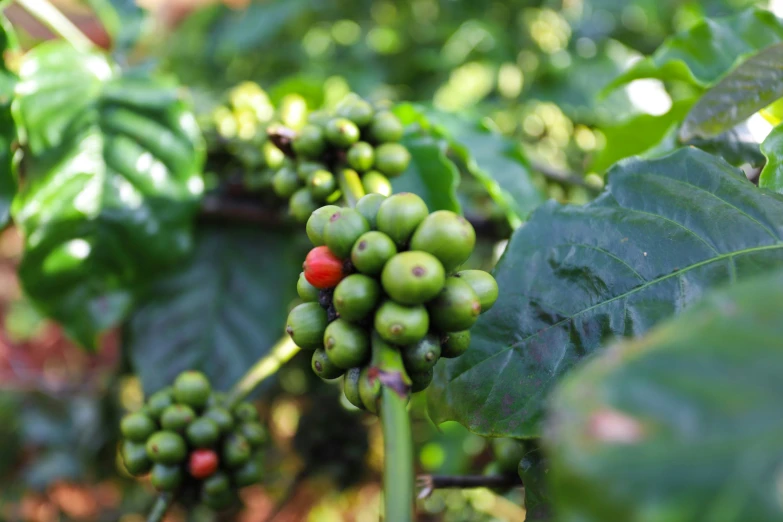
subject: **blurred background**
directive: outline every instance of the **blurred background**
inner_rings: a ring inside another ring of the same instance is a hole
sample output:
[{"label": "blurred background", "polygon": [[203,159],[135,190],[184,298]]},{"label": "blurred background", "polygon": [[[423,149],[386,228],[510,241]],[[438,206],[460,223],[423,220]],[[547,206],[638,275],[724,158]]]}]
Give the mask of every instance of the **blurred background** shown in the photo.
[{"label": "blurred background", "polygon": [[[752,4],[783,12],[783,2],[755,2],[748,0],[568,0],[558,1],[394,0],[228,0],[222,3],[210,0],[71,0],[53,2],[94,41],[111,52],[127,68],[155,68],[189,86],[198,112],[209,116],[224,99],[225,92],[241,82],[256,81],[276,104],[292,93],[299,93],[311,108],[332,105],[351,90],[373,100],[412,101],[430,105],[441,111],[478,118],[519,142],[541,189],[560,202],[583,203],[602,185],[605,168],[624,154],[617,142],[644,141],[644,124],[627,133],[628,118],[661,115],[692,94],[683,84],[666,90],[655,80],[636,81],[604,98],[598,95],[604,86],[635,60],[654,51],[666,36],[689,27],[705,17],[728,15]],[[21,240],[12,227],[0,235],[0,519],[11,521],[142,521],[155,495],[149,486],[129,478],[117,459],[117,419],[143,402],[141,386],[130,370],[120,331],[106,337],[103,348],[93,356],[70,344],[56,325],[43,319],[21,294],[14,271],[21,254]],[[256,403],[276,443],[268,449],[265,486],[244,491],[246,509],[231,521],[378,521],[382,448],[378,421],[348,412],[336,388],[313,377],[307,355],[294,359],[266,386]],[[419,470],[423,473],[481,474],[493,458],[489,442],[452,423],[435,427],[428,419],[423,394],[414,398],[413,413]],[[420,501],[421,519],[453,522],[522,520],[522,491],[459,490],[439,491]],[[12,3],[5,10],[25,46],[52,37],[45,28]],[[211,520],[210,512],[174,512],[168,521]],[[477,264],[491,267],[493,238],[489,239]],[[764,122],[758,122],[754,132],[764,133]]]}]

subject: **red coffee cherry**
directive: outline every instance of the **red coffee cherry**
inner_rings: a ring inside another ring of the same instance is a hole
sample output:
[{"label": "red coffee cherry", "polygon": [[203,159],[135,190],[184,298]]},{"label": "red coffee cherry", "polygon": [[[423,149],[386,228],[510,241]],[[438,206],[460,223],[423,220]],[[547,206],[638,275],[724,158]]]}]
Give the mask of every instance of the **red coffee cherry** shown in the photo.
[{"label": "red coffee cherry", "polygon": [[197,479],[203,479],[209,477],[217,471],[219,463],[218,457],[214,450],[207,449],[197,449],[190,454],[189,463],[189,471],[192,476]]},{"label": "red coffee cherry", "polygon": [[303,265],[305,278],[310,284],[319,289],[327,289],[335,286],[344,278],[343,269],[343,261],[337,257],[325,246],[319,246],[314,248],[309,252]]}]

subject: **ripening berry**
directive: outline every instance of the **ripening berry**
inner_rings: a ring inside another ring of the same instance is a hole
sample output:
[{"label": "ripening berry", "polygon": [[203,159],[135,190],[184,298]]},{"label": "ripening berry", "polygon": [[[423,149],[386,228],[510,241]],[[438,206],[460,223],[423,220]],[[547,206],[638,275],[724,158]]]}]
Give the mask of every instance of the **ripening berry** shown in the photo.
[{"label": "ripening berry", "polygon": [[217,471],[219,463],[219,459],[215,451],[208,449],[197,449],[190,454],[188,466],[189,473],[196,479],[203,479],[209,477]]},{"label": "ripening berry", "polygon": [[319,246],[312,249],[307,256],[303,266],[305,277],[310,284],[319,289],[324,289],[331,288],[337,285],[344,277],[343,268],[343,261],[332,253],[327,246]]}]

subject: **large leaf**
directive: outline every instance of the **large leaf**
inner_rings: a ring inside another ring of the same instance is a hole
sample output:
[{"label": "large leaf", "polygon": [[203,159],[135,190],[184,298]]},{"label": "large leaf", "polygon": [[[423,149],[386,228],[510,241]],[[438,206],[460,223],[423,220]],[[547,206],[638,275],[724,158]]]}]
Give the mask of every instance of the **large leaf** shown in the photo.
[{"label": "large leaf", "polygon": [[459,183],[459,172],[451,160],[446,157],[446,143],[431,136],[422,136],[408,134],[403,142],[411,154],[411,161],[409,167],[403,175],[392,180],[392,185],[394,193],[405,192],[413,192],[422,197],[427,204],[431,212],[437,210],[448,210],[459,213],[461,209],[457,196],[456,190]]},{"label": "large leaf", "polygon": [[687,307],[708,288],[724,282],[742,279],[770,267],[783,266],[783,196],[757,189],[738,171],[719,159],[697,149],[683,149],[655,160],[626,160],[610,171],[608,188],[602,196],[584,207],[562,206],[552,202],[542,206],[525,226],[515,232],[495,272],[501,294],[495,306],[480,318],[473,331],[473,342],[465,355],[438,365],[430,396],[430,411],[436,421],[457,420],[481,435],[531,437],[539,435],[543,401],[556,381],[585,356],[597,350],[608,337],[619,335],[634,336]]},{"label": "large leaf", "polygon": [[615,346],[570,375],[555,392],[547,435],[552,492],[561,522],[643,521],[648,522],[758,522],[783,520],[783,505],[780,500],[780,471],[783,464],[783,418],[779,412],[783,397],[783,321],[779,320],[783,303],[783,273],[778,272],[709,296],[691,310],[640,340]]},{"label": "large leaf", "polygon": [[519,147],[507,138],[496,132],[480,128],[476,122],[412,104],[401,104],[394,109],[397,114],[405,124],[416,123],[423,129],[447,140],[451,149],[465,165],[466,169],[479,181],[494,201],[505,213],[513,226],[517,226],[545,199],[542,191],[534,184]]},{"label": "large leaf", "polygon": [[664,80],[681,80],[698,87],[706,87],[716,81],[746,57],[783,40],[783,21],[770,12],[755,8],[751,8],[733,16],[716,19],[705,19],[688,30],[670,37],[657,49],[653,55],[638,62],[627,71],[610,83],[606,90],[613,89],[636,79],[647,78],[656,78]]},{"label": "large leaf", "polygon": [[1,53],[16,45],[13,30],[5,17],[0,14],[0,230],[8,223],[10,216],[10,208],[17,189],[17,185],[13,169],[13,146],[17,136],[16,127],[11,114],[11,107],[16,79],[15,75],[7,69]]},{"label": "large leaf", "polygon": [[94,346],[97,333],[118,323],[129,311],[137,291],[163,270],[176,265],[189,250],[191,243],[191,224],[203,186],[201,171],[203,152],[195,120],[176,90],[146,78],[123,78],[103,55],[80,53],[57,42],[39,46],[27,55],[21,67],[14,114],[26,133],[26,156],[22,167],[24,182],[11,212],[25,235],[25,255],[19,269],[25,291],[44,312],[63,323],[68,333],[87,347]]},{"label": "large leaf", "polygon": [[767,161],[759,177],[759,186],[772,190],[783,195],[783,125],[779,125],[772,130],[761,145],[761,151],[767,159]]},{"label": "large leaf", "polygon": [[305,253],[306,237],[300,242],[286,230],[271,231],[255,228],[230,228],[208,225],[200,230],[193,260],[177,274],[156,283],[134,313],[126,327],[124,344],[145,391],[152,392],[170,383],[184,369],[197,369],[207,373],[216,389],[227,390],[283,335],[289,302],[296,294],[296,282]]},{"label": "large leaf", "polygon": [[680,140],[687,141],[696,138],[709,138],[732,128],[783,96],[783,44],[779,43],[763,50],[745,61],[706,92],[690,111],[680,131]]}]

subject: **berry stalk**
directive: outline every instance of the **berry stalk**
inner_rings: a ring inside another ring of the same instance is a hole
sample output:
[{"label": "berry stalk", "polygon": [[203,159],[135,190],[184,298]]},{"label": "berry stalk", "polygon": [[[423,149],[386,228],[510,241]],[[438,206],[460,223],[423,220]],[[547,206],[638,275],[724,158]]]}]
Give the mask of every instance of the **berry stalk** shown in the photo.
[{"label": "berry stalk", "polygon": [[385,459],[383,479],[385,520],[404,522],[413,521],[415,516],[414,490],[413,447],[410,420],[406,407],[406,398],[402,397],[389,386],[382,386],[380,416],[383,430]]},{"label": "berry stalk", "polygon": [[58,35],[79,51],[84,52],[88,52],[94,49],[92,41],[86,36],[65,16],[52,4],[46,0],[17,0],[17,3],[20,5],[32,16],[48,27],[51,31]]},{"label": "berry stalk", "polygon": [[230,409],[243,399],[264,380],[278,371],[282,365],[289,361],[301,349],[293,341],[287,333],[275,344],[267,355],[257,361],[244,376],[234,387],[227,398],[226,407]]},{"label": "berry stalk", "polygon": [[338,184],[343,195],[345,201],[349,207],[355,207],[358,200],[365,196],[365,192],[360,178],[356,171],[348,169],[341,169],[337,177]]},{"label": "berry stalk", "polygon": [[157,498],[155,503],[152,508],[146,522],[161,522],[173,501],[173,495],[170,493],[162,493]]}]

